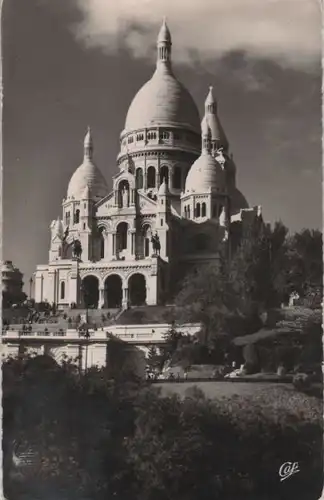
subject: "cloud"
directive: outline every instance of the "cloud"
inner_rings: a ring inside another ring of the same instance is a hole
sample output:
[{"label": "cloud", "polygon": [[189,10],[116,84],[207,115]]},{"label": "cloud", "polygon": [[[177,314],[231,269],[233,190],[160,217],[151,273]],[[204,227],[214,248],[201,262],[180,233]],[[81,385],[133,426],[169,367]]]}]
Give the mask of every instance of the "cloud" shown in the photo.
[{"label": "cloud", "polygon": [[72,27],[75,37],[87,47],[97,47],[108,53],[115,53],[122,47],[127,48],[134,57],[143,58],[151,57],[162,16],[167,16],[172,35],[174,47],[173,56],[175,60],[190,63],[193,57],[202,61],[220,58],[233,51],[244,51],[253,58],[270,59],[297,69],[305,69],[320,65],[321,37],[321,0],[75,0],[81,14],[81,21]]}]

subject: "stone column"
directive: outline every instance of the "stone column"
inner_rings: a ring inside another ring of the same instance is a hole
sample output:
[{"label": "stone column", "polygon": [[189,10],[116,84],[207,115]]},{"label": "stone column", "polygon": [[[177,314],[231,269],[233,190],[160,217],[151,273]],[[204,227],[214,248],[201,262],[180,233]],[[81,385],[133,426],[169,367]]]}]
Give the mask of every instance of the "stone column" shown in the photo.
[{"label": "stone column", "polygon": [[130,252],[132,256],[135,255],[136,251],[136,230],[131,230],[130,233],[131,245]]},{"label": "stone column", "polygon": [[112,236],[112,256],[115,257],[117,252],[115,251],[117,250],[116,243],[117,236],[116,233],[113,233]]},{"label": "stone column", "polygon": [[99,294],[98,309],[101,309],[105,304],[105,299],[104,295],[105,291],[104,287],[100,287],[99,290]]},{"label": "stone column", "polygon": [[122,307],[127,307],[129,302],[129,290],[126,286],[124,289],[123,287],[123,294],[122,303]]}]

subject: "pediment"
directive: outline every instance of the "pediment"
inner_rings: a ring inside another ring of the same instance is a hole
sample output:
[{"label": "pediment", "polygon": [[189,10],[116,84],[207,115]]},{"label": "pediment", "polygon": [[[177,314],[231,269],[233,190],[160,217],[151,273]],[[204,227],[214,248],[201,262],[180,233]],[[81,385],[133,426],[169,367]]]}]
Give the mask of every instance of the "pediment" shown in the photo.
[{"label": "pediment", "polygon": [[157,202],[153,200],[144,194],[145,193],[138,192],[138,205],[140,209],[141,212],[147,212],[145,211],[152,212],[156,212]]}]

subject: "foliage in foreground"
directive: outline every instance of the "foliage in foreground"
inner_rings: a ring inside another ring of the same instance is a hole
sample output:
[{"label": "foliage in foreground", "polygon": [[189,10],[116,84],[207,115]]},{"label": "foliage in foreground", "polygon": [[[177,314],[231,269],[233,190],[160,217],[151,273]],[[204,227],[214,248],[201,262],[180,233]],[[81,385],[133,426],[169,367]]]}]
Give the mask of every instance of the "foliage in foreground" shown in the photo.
[{"label": "foliage in foreground", "polygon": [[[4,442],[5,460],[4,475],[7,500],[24,498],[101,499],[110,498],[148,500],[177,498],[181,500],[222,498],[226,499],[318,498],[321,487],[321,460],[322,452],[321,401],[300,394],[278,390],[274,396],[269,393],[260,399],[238,397],[224,399],[213,402],[206,400],[203,394],[195,390],[182,399],[176,396],[163,397],[153,390],[130,381],[109,379],[106,371],[94,369],[82,376],[68,362],[61,369],[42,356],[31,360],[21,359],[9,361],[3,365],[4,383]],[[20,478],[10,461],[13,440],[31,445],[40,460]],[[299,461],[301,472],[292,479],[283,483],[279,482],[278,471],[281,463],[288,460]]]}]

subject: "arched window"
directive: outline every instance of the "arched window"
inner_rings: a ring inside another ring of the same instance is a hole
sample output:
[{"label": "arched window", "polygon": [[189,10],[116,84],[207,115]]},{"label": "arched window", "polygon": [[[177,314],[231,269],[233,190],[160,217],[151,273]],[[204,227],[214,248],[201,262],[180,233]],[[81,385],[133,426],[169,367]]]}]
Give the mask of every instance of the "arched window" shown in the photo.
[{"label": "arched window", "polygon": [[150,253],[150,244],[151,228],[149,224],[145,224],[142,229],[143,245],[143,249],[144,257],[149,257]]},{"label": "arched window", "polygon": [[142,168],[138,168],[136,171],[136,188],[138,189],[142,189],[143,187],[143,173]]},{"label": "arched window", "polygon": [[181,189],[181,168],[179,167],[175,167],[173,173],[173,180],[172,185],[173,183],[173,188],[177,189]]},{"label": "arched window", "polygon": [[65,299],[65,282],[63,281],[61,282],[60,291],[60,297],[61,299]]},{"label": "arched window", "polygon": [[160,184],[164,183],[163,182],[164,179],[167,185],[169,185],[169,170],[167,166],[162,166],[161,170],[160,171]]},{"label": "arched window", "polygon": [[206,215],[206,203],[204,203],[206,202],[202,203],[202,217],[205,217]]},{"label": "arched window", "polygon": [[104,232],[104,228],[101,227],[99,230],[99,234],[100,248],[100,259],[104,259],[105,255],[105,243]]},{"label": "arched window", "polygon": [[201,213],[200,207],[200,203],[197,203],[196,208],[196,217],[200,217]]},{"label": "arched window", "polygon": [[128,227],[127,223],[123,222],[122,222],[118,225],[117,230],[117,237],[118,247],[118,251],[121,251],[127,248],[127,241]]},{"label": "arched window", "polygon": [[190,206],[188,204],[187,210],[189,220],[190,218]]},{"label": "arched window", "polygon": [[78,208],[75,212],[74,217],[74,223],[77,224],[79,223],[80,219],[80,211]]},{"label": "arched window", "polygon": [[147,171],[147,188],[155,188],[156,184],[156,172],[155,167],[151,166],[150,166]]},{"label": "arched window", "polygon": [[66,225],[69,226],[70,222],[70,212],[68,212],[70,211],[66,212],[65,221],[66,219]]}]

